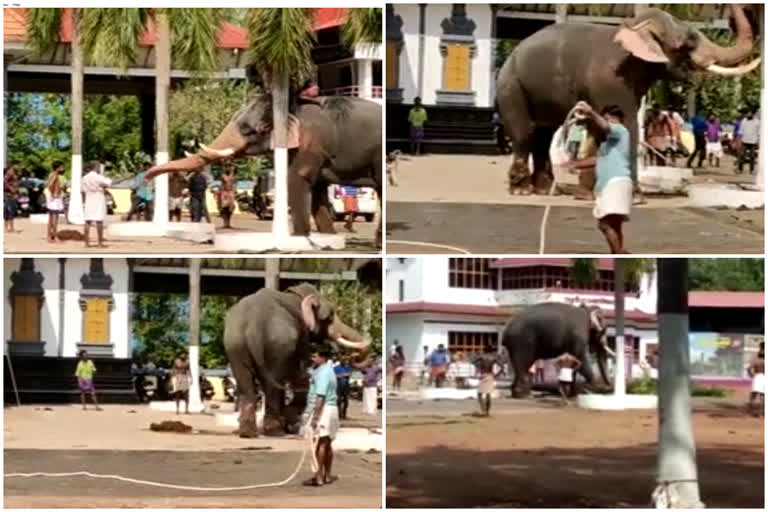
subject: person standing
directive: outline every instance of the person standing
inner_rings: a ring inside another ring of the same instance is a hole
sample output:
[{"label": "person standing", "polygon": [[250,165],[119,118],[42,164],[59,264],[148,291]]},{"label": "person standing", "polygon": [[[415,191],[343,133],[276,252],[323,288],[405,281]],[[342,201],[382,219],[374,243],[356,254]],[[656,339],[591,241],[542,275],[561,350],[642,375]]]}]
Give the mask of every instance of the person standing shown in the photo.
[{"label": "person standing", "polygon": [[89,359],[85,350],[79,351],[79,360],[76,368],[75,375],[77,379],[81,398],[82,409],[87,411],[86,402],[86,393],[90,393],[96,411],[102,411],[97,401],[95,389],[93,382],[93,378],[96,371],[94,363]]},{"label": "person standing", "polygon": [[408,120],[410,127],[411,151],[412,155],[417,155],[421,154],[421,147],[424,137],[424,125],[428,119],[427,113],[425,109],[422,105],[420,96],[414,99],[414,105],[409,112],[408,116]]},{"label": "person standing", "polygon": [[314,368],[311,375],[306,408],[304,414],[304,434],[317,439],[316,453],[317,469],[313,477],[303,482],[304,486],[321,486],[334,482],[338,478],[330,475],[333,461],[332,442],[335,438],[339,427],[339,414],[337,398],[337,379],[330,360],[331,352],[327,347],[323,347],[313,352],[312,359]]},{"label": "person standing", "polygon": [[196,170],[192,175],[189,180],[190,206],[190,214],[192,222],[200,222],[204,214],[203,208],[205,204],[207,184],[207,181],[201,170]]},{"label": "person standing", "polygon": [[87,167],[88,172],[82,179],[81,185],[82,189],[85,194],[84,215],[85,224],[84,229],[84,240],[86,248],[90,247],[89,237],[91,225],[95,224],[97,229],[98,247],[105,247],[103,234],[104,228],[104,221],[107,215],[107,211],[105,193],[105,189],[110,186],[112,182],[110,179],[103,176],[103,167],[100,162],[95,160],[90,162]]},{"label": "person standing", "polygon": [[569,127],[567,137],[567,152],[571,159],[574,160],[578,159],[579,154],[586,132],[586,128],[584,124],[578,121]]},{"label": "person standing", "polygon": [[219,196],[219,210],[224,223],[224,228],[227,229],[231,228],[231,219],[234,212],[236,203],[235,198],[236,174],[234,165],[229,164],[225,170],[221,177],[221,188]]},{"label": "person standing", "polygon": [[629,253],[625,248],[621,224],[629,220],[632,203],[633,184],[630,176],[630,139],[629,132],[623,124],[625,113],[616,105],[606,106],[599,115],[585,102],[580,102],[576,105],[580,111],[593,120],[598,130],[603,133],[604,138],[594,159],[587,158],[569,164],[573,172],[578,172],[579,168],[594,164],[596,168],[597,180],[595,185],[596,199],[593,215],[598,219],[598,227],[603,234],[612,253]]},{"label": "person standing", "polygon": [[436,350],[435,349],[429,357],[429,360],[431,379],[436,388],[441,388],[445,380],[448,362],[448,355],[443,344],[439,344]]},{"label": "person standing", "polygon": [[503,364],[496,349],[490,344],[486,344],[484,348],[484,353],[477,356],[473,359],[473,363],[480,381],[478,385],[478,391],[477,396],[480,407],[480,414],[486,417],[490,415],[492,393],[495,391],[496,378],[503,367]]},{"label": "person standing", "polygon": [[710,115],[707,122],[707,133],[706,152],[709,166],[713,166],[713,156],[716,162],[716,167],[720,167],[720,163],[723,153],[721,138],[721,125],[719,120],[714,115]]},{"label": "person standing", "polygon": [[141,171],[136,174],[134,181],[134,189],[133,202],[129,212],[125,215],[124,220],[129,221],[132,219],[134,214],[138,214],[139,210],[144,207],[144,221],[150,221],[152,217],[151,212],[154,195],[153,182],[150,180],[144,180],[151,166],[150,162],[145,162]]},{"label": "person standing", "polygon": [[581,361],[567,352],[555,359],[555,363],[559,370],[558,375],[558,388],[564,405],[568,405],[568,397],[575,396],[574,377],[575,372],[581,365]]},{"label": "person standing", "polygon": [[4,211],[5,233],[18,233],[14,226],[14,220],[17,214],[18,207],[17,202],[19,183],[19,167],[18,163],[14,162],[6,169],[4,176]]},{"label": "person standing", "polygon": [[353,369],[349,362],[349,357],[342,357],[338,365],[334,369],[337,381],[337,392],[339,413],[340,419],[347,419],[347,414],[349,402],[349,394],[350,384],[349,380],[351,376]]},{"label": "person standing", "polygon": [[754,174],[755,167],[755,163],[757,159],[757,150],[760,134],[760,122],[755,116],[753,111],[748,111],[746,118],[742,121],[741,128],[741,149],[739,154],[738,167],[738,173],[742,173],[745,161],[749,159],[750,170],[750,174]]},{"label": "person standing", "polygon": [[48,216],[47,239],[49,243],[57,243],[58,223],[59,216],[64,210],[62,193],[61,176],[64,172],[64,167],[61,161],[54,162],[52,171],[46,184],[46,188],[49,195],[46,206],[48,211]]},{"label": "person standing", "polygon": [[692,164],[697,154],[699,158],[698,168],[702,168],[706,153],[706,145],[707,123],[706,118],[698,113],[691,118],[691,123],[695,141],[695,148],[693,152],[689,157],[687,164],[687,168],[693,168]]},{"label": "person standing", "polygon": [[402,380],[405,369],[406,360],[403,351],[402,346],[396,345],[394,348],[394,352],[390,358],[390,366],[393,372],[393,389],[398,392],[401,388]]},{"label": "person standing", "polygon": [[183,176],[179,173],[170,173],[169,180],[169,220],[173,221],[175,216],[177,222],[181,222],[183,205],[184,203],[183,193],[186,186],[186,182]]},{"label": "person standing", "polygon": [[372,361],[368,361],[361,369],[363,374],[363,414],[370,415],[376,415],[378,408],[378,385],[381,379],[381,369],[379,365]]},{"label": "person standing", "polygon": [[[758,416],[763,416],[765,409],[765,372],[764,349],[764,342],[761,342],[758,353],[748,368],[748,373],[752,380],[748,408],[751,414]],[[759,409],[755,412],[754,402],[759,396]]]},{"label": "person standing", "polygon": [[184,399],[185,407],[185,414],[189,414],[189,392],[191,385],[191,375],[189,362],[186,353],[182,353],[173,361],[172,372],[172,388],[176,406],[176,415],[180,414],[180,401]]}]

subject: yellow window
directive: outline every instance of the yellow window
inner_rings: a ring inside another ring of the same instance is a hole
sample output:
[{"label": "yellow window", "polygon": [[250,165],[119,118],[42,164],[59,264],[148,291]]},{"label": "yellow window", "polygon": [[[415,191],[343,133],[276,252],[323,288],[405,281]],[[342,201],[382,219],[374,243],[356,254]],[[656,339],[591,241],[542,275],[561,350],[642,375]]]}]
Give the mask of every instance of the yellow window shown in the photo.
[{"label": "yellow window", "polygon": [[26,295],[19,295],[14,296],[13,307],[13,341],[27,341],[31,342],[40,340],[39,327],[40,323],[39,316],[38,297]]},{"label": "yellow window", "polygon": [[108,299],[100,298],[91,298],[86,300],[86,306],[83,320],[84,324],[83,333],[83,341],[86,343],[108,343],[109,339],[108,330],[109,312]]},{"label": "yellow window", "polygon": [[447,44],[447,49],[444,61],[443,86],[443,90],[460,91],[466,91],[470,90],[470,47],[464,44]]}]

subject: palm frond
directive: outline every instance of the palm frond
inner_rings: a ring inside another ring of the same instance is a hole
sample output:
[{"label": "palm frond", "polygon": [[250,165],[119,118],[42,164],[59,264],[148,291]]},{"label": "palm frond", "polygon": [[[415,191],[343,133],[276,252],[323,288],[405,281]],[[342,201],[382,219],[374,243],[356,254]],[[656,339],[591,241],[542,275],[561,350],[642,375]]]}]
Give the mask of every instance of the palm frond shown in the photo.
[{"label": "palm frond", "polygon": [[314,70],[311,53],[316,36],[312,27],[316,9],[308,8],[254,8],[249,11],[248,24],[250,47],[247,54],[250,63],[263,70],[278,70],[287,72],[296,83],[310,78]]},{"label": "palm frond", "polygon": [[61,19],[63,9],[55,8],[32,8],[28,10],[26,21],[27,39],[27,44],[35,56],[39,57],[54,49],[59,40],[59,35],[61,27]]},{"label": "palm frond", "polygon": [[181,67],[188,70],[208,72],[216,69],[218,62],[217,45],[218,31],[223,18],[223,10],[215,8],[176,8],[169,10],[169,18],[172,34],[172,49],[173,61]]},{"label": "palm frond", "polygon": [[124,70],[134,65],[137,57],[140,36],[146,30],[148,14],[146,9],[132,8],[86,8],[83,15],[83,47],[87,60],[91,63],[104,66],[115,66]]},{"label": "palm frond", "polygon": [[347,21],[341,28],[341,36],[343,44],[349,47],[353,47],[356,43],[380,43],[382,40],[382,12],[381,8],[353,8],[348,10],[348,16]]}]

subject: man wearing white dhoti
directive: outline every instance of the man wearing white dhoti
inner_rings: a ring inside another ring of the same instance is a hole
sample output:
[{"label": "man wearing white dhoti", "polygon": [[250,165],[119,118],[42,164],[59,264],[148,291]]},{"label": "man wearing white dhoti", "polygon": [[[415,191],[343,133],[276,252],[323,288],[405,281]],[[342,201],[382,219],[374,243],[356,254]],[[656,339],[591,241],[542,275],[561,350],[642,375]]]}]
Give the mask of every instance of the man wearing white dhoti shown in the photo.
[{"label": "man wearing white dhoti", "polygon": [[107,212],[105,193],[105,188],[111,185],[111,180],[103,175],[103,168],[100,162],[96,161],[90,161],[87,167],[88,172],[83,178],[81,182],[82,191],[85,195],[84,214],[85,223],[84,234],[85,246],[90,248],[89,239],[90,226],[95,223],[97,229],[98,247],[106,247],[103,241],[104,222]]}]

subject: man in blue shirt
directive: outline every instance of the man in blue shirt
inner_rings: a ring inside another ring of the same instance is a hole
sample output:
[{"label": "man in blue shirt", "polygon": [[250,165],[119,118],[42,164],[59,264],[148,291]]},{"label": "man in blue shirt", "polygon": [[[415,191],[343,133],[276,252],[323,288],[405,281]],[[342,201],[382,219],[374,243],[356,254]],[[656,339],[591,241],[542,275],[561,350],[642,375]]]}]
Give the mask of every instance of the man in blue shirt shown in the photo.
[{"label": "man in blue shirt", "polygon": [[143,168],[136,176],[134,182],[134,197],[132,206],[130,210],[127,214],[124,220],[129,221],[132,219],[133,215],[137,213],[142,206],[144,206],[144,220],[149,222],[152,218],[152,202],[154,198],[153,181],[148,181],[145,183],[144,179],[152,163],[144,163]]},{"label": "man in blue shirt", "polygon": [[349,363],[349,359],[345,356],[334,369],[337,381],[337,394],[339,413],[340,419],[347,419],[347,411],[349,402],[348,398],[349,392],[349,380],[353,369]]},{"label": "man in blue shirt", "polygon": [[[633,185],[630,172],[630,139],[629,132],[623,124],[624,116],[622,110],[616,105],[606,106],[599,115],[583,100],[576,105],[579,110],[593,121],[593,125],[601,132],[603,140],[593,161],[596,167],[597,180],[595,185],[596,197],[595,207],[593,213],[598,220],[598,226],[605,238],[612,253],[628,253],[624,247],[622,224],[628,221],[632,203]],[[570,165],[573,170],[585,167],[588,159],[572,161]]]},{"label": "man in blue shirt", "polygon": [[448,361],[448,355],[443,344],[439,344],[436,350],[429,356],[429,360],[431,371],[432,380],[437,388],[441,388],[445,379]]},{"label": "man in blue shirt", "polygon": [[695,140],[695,148],[693,152],[690,156],[687,162],[687,167],[692,168],[692,163],[697,153],[699,157],[698,168],[702,168],[703,162],[706,155],[706,144],[707,124],[707,120],[702,114],[698,113],[690,119]]},{"label": "man in blue shirt", "polygon": [[337,379],[332,365],[329,360],[331,355],[329,347],[321,347],[312,354],[314,369],[311,376],[306,409],[304,414],[305,418],[305,432],[317,438],[316,458],[318,463],[318,468],[315,475],[303,483],[307,486],[320,486],[331,483],[338,478],[331,475],[331,468],[333,460],[332,441],[335,437],[339,427],[339,418],[337,400]]}]

